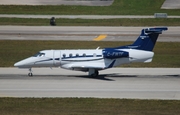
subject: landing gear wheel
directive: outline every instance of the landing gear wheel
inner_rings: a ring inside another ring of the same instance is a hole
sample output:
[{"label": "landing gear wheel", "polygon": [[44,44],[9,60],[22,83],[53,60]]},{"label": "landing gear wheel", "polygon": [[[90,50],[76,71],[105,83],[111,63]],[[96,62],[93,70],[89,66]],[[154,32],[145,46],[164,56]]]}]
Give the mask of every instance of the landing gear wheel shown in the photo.
[{"label": "landing gear wheel", "polygon": [[29,70],[30,73],[28,73],[28,76],[31,77],[33,76],[32,71],[32,69],[30,67]]},{"label": "landing gear wheel", "polygon": [[96,69],[95,73],[91,74],[91,77],[95,77],[94,78],[98,76],[99,74],[99,73]]},{"label": "landing gear wheel", "polygon": [[28,73],[28,76],[31,77],[34,75],[32,73]]}]

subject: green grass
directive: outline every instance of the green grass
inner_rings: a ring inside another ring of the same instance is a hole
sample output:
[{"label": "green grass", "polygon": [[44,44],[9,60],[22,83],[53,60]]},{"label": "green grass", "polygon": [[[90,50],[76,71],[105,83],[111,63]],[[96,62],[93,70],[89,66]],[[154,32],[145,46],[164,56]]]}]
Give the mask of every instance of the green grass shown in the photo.
[{"label": "green grass", "polygon": [[[133,42],[121,42],[105,41],[101,41],[97,42],[93,41],[30,41],[6,40],[1,40],[0,43],[0,55],[1,53],[0,60],[0,67],[11,67],[15,64],[14,63],[18,61],[31,56],[38,52],[38,51],[48,49],[87,49],[91,48],[94,49],[98,47],[99,46],[102,48],[109,47],[113,47],[130,44]],[[180,67],[180,52],[179,54],[180,48],[180,43],[178,42],[157,42],[157,43],[154,50],[155,54],[153,61],[150,63],[137,63],[133,64],[123,65],[123,67]]]},{"label": "green grass", "polygon": [[180,108],[180,101],[176,100],[148,100],[126,99],[107,99],[87,98],[0,98],[0,111],[1,115],[179,115],[180,111],[179,106]]},{"label": "green grass", "polygon": [[[56,19],[56,22],[57,26],[180,26],[180,18],[178,19],[170,19],[166,18],[168,19]],[[51,20],[47,19],[32,19],[20,18],[0,18],[0,25],[20,25],[37,26],[46,26],[50,25],[49,22]]]},{"label": "green grass", "polygon": [[113,4],[110,6],[68,6],[64,5],[54,6],[29,6],[23,5],[25,6],[7,5],[0,5],[0,14],[45,14],[49,14],[56,15],[54,14],[63,15],[154,15],[154,13],[168,13],[168,15],[180,15],[180,10],[178,9],[170,10],[160,9],[162,4],[163,4],[164,0],[115,0]]},{"label": "green grass", "polygon": [[[110,6],[68,6],[64,5],[54,6],[46,5],[48,6],[38,6],[16,5],[0,5],[0,14],[28,14],[39,15],[37,14],[46,15],[48,14],[53,15],[154,15],[154,13],[168,13],[168,15],[180,15],[180,9],[172,9],[174,10],[166,9],[160,9],[162,4],[163,4],[164,0],[115,0],[113,4]],[[170,19],[166,18],[168,19],[56,19],[56,22],[57,26],[180,26],[180,19]],[[13,18],[0,18],[0,25],[16,25],[45,26],[49,25],[49,19],[35,19]]]}]

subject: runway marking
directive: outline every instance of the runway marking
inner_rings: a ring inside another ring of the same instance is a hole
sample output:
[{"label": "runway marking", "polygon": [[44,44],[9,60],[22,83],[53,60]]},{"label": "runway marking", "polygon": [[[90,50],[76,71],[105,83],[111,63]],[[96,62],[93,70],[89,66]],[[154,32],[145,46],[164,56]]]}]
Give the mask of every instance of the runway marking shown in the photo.
[{"label": "runway marking", "polygon": [[103,34],[101,35],[100,35],[92,40],[96,41],[99,41],[104,39],[108,36],[104,34]]}]

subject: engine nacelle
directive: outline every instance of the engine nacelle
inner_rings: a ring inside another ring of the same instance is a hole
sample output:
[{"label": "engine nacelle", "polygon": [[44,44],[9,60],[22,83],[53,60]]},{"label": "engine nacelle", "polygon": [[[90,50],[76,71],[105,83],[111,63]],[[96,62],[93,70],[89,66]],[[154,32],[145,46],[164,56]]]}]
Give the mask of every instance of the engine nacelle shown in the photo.
[{"label": "engine nacelle", "polygon": [[106,48],[102,51],[103,53],[103,57],[108,59],[121,58],[125,57],[129,57],[129,53],[124,51],[123,51],[116,49]]}]

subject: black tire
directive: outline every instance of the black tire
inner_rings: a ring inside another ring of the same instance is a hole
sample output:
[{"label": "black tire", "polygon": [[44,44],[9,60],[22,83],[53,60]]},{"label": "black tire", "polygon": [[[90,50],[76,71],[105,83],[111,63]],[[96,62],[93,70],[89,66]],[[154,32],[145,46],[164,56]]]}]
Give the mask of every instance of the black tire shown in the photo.
[{"label": "black tire", "polygon": [[32,73],[28,73],[28,76],[31,77],[34,75]]},{"label": "black tire", "polygon": [[99,73],[96,69],[95,73],[94,73],[90,76],[94,78],[96,77],[100,74]]}]

